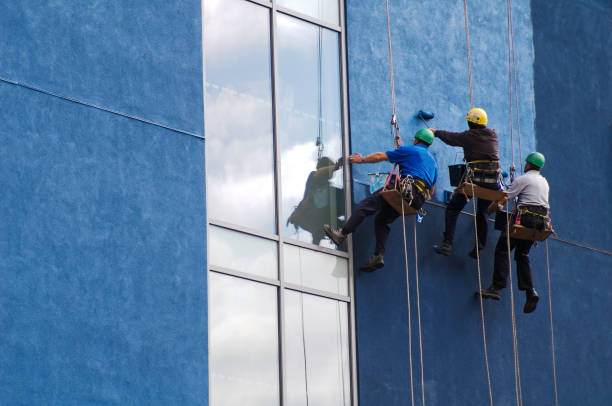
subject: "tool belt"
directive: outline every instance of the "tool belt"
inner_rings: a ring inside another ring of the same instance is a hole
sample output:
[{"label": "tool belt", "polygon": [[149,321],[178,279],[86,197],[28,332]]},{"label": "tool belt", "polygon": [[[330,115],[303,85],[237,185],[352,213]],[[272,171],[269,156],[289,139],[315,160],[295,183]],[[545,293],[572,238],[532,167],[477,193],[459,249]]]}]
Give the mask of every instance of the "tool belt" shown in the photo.
[{"label": "tool belt", "polygon": [[478,160],[476,161],[468,162],[466,167],[465,180],[469,180],[475,182],[497,184],[501,177],[501,168],[498,160]]},{"label": "tool belt", "polygon": [[512,215],[512,224],[521,225],[538,230],[548,230],[552,229],[551,220],[549,217],[549,210],[543,206],[531,205],[519,205]]},{"label": "tool belt", "polygon": [[410,206],[418,210],[421,208],[425,201],[431,199],[430,190],[426,183],[422,179],[413,177],[408,175],[409,176],[402,177],[397,188],[400,193]]},{"label": "tool belt", "polygon": [[392,190],[397,190],[408,205],[420,212],[421,208],[425,201],[431,198],[430,189],[425,181],[419,178],[413,177],[409,175],[403,177],[394,173],[399,164],[395,164],[386,181],[381,191]]}]

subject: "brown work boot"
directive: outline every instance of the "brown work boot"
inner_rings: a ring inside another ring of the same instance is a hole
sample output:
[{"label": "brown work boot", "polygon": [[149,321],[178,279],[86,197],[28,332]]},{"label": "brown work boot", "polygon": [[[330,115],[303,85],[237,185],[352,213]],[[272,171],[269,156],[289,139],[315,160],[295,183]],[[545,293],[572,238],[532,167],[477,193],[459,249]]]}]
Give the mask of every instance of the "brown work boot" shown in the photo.
[{"label": "brown work boot", "polygon": [[328,224],[324,224],[323,229],[327,236],[339,247],[346,238],[346,236],[342,233],[341,229],[337,230],[332,229]]},{"label": "brown work boot", "polygon": [[372,254],[367,263],[364,264],[359,268],[363,271],[367,272],[371,272],[380,268],[384,267],[384,259],[383,254]]},{"label": "brown work boot", "polygon": [[500,300],[501,298],[501,289],[497,289],[492,285],[488,287],[488,288],[480,290],[480,295],[482,298],[489,299]]}]

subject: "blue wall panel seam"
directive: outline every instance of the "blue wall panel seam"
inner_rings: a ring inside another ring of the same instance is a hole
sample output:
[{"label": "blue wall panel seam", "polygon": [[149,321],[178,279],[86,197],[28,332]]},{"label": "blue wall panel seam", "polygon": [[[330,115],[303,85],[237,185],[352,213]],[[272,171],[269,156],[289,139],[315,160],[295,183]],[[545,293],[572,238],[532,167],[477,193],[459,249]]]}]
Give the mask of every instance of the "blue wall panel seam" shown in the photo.
[{"label": "blue wall panel seam", "polygon": [[191,136],[200,139],[205,140],[204,136],[184,130],[178,129],[161,124],[145,119],[134,116],[107,108],[58,94],[39,88],[22,83],[14,81],[1,77],[0,78],[0,82],[2,82],[17,86],[30,90],[71,102],[93,108],[123,117],[169,130],[175,132]]}]

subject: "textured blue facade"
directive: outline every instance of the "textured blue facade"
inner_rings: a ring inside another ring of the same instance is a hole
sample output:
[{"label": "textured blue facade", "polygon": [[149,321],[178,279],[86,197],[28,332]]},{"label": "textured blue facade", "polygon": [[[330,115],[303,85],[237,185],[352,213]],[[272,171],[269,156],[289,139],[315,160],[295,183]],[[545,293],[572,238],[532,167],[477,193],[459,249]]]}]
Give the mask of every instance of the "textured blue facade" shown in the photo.
[{"label": "textured blue facade", "polygon": [[[600,216],[601,203],[611,199],[610,176],[585,184],[583,175],[610,174],[610,63],[609,2],[589,1],[555,3],[525,0],[513,2],[513,24],[517,66],[522,158],[537,147],[548,159],[543,173],[551,183],[552,218],[560,237],[611,250],[610,219]],[[465,255],[474,246],[473,217],[460,215],[452,257],[440,257],[430,248],[442,239],[444,208],[428,204],[428,216],[417,227],[418,261],[426,404],[435,405],[489,404],[479,303],[473,294],[478,287],[477,262]],[[463,1],[447,4],[390,0],[391,28],[398,116],[404,141],[409,143],[415,131],[424,125],[414,117],[419,109],[434,111],[437,117],[428,123],[431,127],[458,131],[464,129],[469,100]],[[607,381],[612,365],[609,316],[612,257],[553,240],[549,241],[552,277],[552,295],[560,403],[599,405],[612,403]],[[383,269],[372,274],[355,273],[359,395],[361,405],[409,405],[410,393],[408,308],[400,218],[393,225]],[[385,2],[347,1],[347,26],[351,151],[365,153],[392,148],[388,125],[391,116],[385,8]],[[509,115],[507,28],[505,3],[468,1],[475,105],[487,109],[490,126],[499,131],[502,167],[507,168],[512,161]],[[522,392],[524,404],[554,404],[545,249],[542,243],[531,251],[535,287],[542,297],[535,314],[522,314],[524,295],[517,293],[515,273],[514,282]],[[485,319],[494,404],[515,404],[510,294],[507,288],[500,302],[485,301]],[[413,375],[417,405],[421,395],[414,247],[413,218],[408,218],[407,235],[411,293]],[[431,148],[444,175],[439,181],[435,199],[440,201],[442,190],[450,190],[446,165],[460,162],[461,153],[436,141]],[[374,247],[371,219],[354,234],[356,266],[365,261]],[[353,165],[355,202],[366,195],[367,173],[390,167],[373,165]],[[491,282],[494,246],[499,235],[490,224],[489,241],[480,262],[484,287]],[[522,166],[518,150],[518,128],[513,129],[516,167]],[[575,140],[577,135],[590,138],[588,144]],[[471,202],[464,210],[472,212]]]},{"label": "textured blue facade", "polygon": [[[0,87],[0,313],[0,403],[8,405],[160,404],[206,405],[208,396],[206,320],[204,140],[2,81]],[[181,8],[169,2],[121,1],[89,2],[58,1],[54,2],[3,2],[0,18],[0,78],[201,135],[203,131],[200,1],[181,2]]]}]

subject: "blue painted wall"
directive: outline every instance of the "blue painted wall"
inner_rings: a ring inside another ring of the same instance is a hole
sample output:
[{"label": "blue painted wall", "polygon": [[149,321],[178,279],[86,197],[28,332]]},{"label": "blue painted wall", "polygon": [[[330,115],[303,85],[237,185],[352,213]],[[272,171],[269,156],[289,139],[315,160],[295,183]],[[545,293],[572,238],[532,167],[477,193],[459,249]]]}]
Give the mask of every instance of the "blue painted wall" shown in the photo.
[{"label": "blue painted wall", "polygon": [[[204,152],[203,140],[0,81],[0,276],[0,400],[7,405],[159,404],[206,405],[208,395],[206,323]],[[54,2],[5,2],[0,18],[0,77],[203,135],[200,2],[105,1],[84,3],[58,0]]]},{"label": "blue painted wall", "polygon": [[[612,101],[612,49],[609,45],[612,40],[610,21],[612,17],[612,3],[606,0],[562,1],[555,4],[540,0],[534,0],[532,9],[536,55],[534,69],[537,112],[536,123],[538,146],[549,158],[547,162],[547,174],[556,187],[551,190],[551,199],[555,202],[554,217],[566,219],[558,224],[558,232],[565,237],[612,250],[612,233],[608,217],[601,214],[602,204],[610,198],[612,193]],[[580,183],[578,194],[574,182]],[[588,182],[595,177],[597,182]]]},{"label": "blue painted wall", "polygon": [[[569,84],[578,73],[588,72],[597,78],[583,78],[600,85],[594,95],[602,115],[594,122],[595,143],[587,149],[589,164],[581,157],[571,162],[579,168],[589,165],[609,174],[610,130],[609,50],[602,50],[610,40],[608,7],[601,2],[575,2],[567,8],[524,0],[512,2],[520,104],[521,158],[536,147],[546,154],[549,162],[543,173],[550,179],[554,222],[560,235],[610,250],[609,220],[600,218],[596,210],[599,199],[587,204],[591,219],[598,218],[603,227],[586,238],[593,225],[581,226],[570,208],[576,206],[562,183],[582,180],[575,171],[559,171],[569,150],[578,148],[569,135],[557,131],[573,121],[574,112],[588,113],[591,109],[584,99],[592,95]],[[472,295],[478,287],[477,263],[465,254],[474,246],[473,217],[460,216],[452,257],[437,256],[430,247],[440,241],[444,223],[444,208],[427,205],[428,215],[417,227],[417,235],[426,404],[434,405],[488,404],[479,301]],[[459,131],[466,127],[464,117],[469,107],[469,95],[462,0],[446,4],[390,0],[398,116],[405,143],[422,124],[413,117],[420,108],[437,113],[429,126]],[[612,400],[605,383],[611,371],[610,325],[606,311],[612,304],[610,292],[612,257],[550,240],[553,301],[559,395],[563,404],[609,404]],[[410,400],[409,335],[401,224],[399,219],[393,226],[383,270],[370,274],[355,272],[360,405],[405,405]],[[390,149],[393,143],[387,126],[391,115],[384,1],[348,0],[347,21],[351,150],[363,153]],[[512,161],[509,112],[506,4],[483,1],[468,1],[475,104],[488,110],[490,126],[499,130],[502,167],[507,168]],[[522,313],[523,295],[515,292],[523,400],[525,404],[554,404],[545,253],[544,244],[531,250],[535,286],[542,296],[537,311],[529,316]],[[494,404],[515,404],[510,294],[507,288],[501,302],[485,302],[485,319]],[[415,399],[420,403],[420,379],[412,217],[407,225],[409,267],[410,271]],[[442,171],[435,198],[439,200],[443,189],[449,189],[446,165],[460,161],[461,153],[436,141],[431,148]],[[373,249],[373,222],[368,219],[354,235],[355,265],[365,261]],[[389,166],[353,165],[355,202],[366,196],[367,173]],[[499,233],[490,225],[489,243],[481,259],[483,286],[491,282],[493,249]],[[602,194],[599,183],[585,185],[585,197]],[[515,163],[520,167],[517,123],[513,128]],[[574,52],[588,58],[595,66],[583,66],[584,60],[568,58]],[[581,17],[568,28],[564,20],[573,15]],[[549,102],[540,108],[541,97]],[[610,199],[610,186],[603,193]],[[601,14],[591,24],[594,12]],[[592,48],[578,50],[592,42]]]}]

